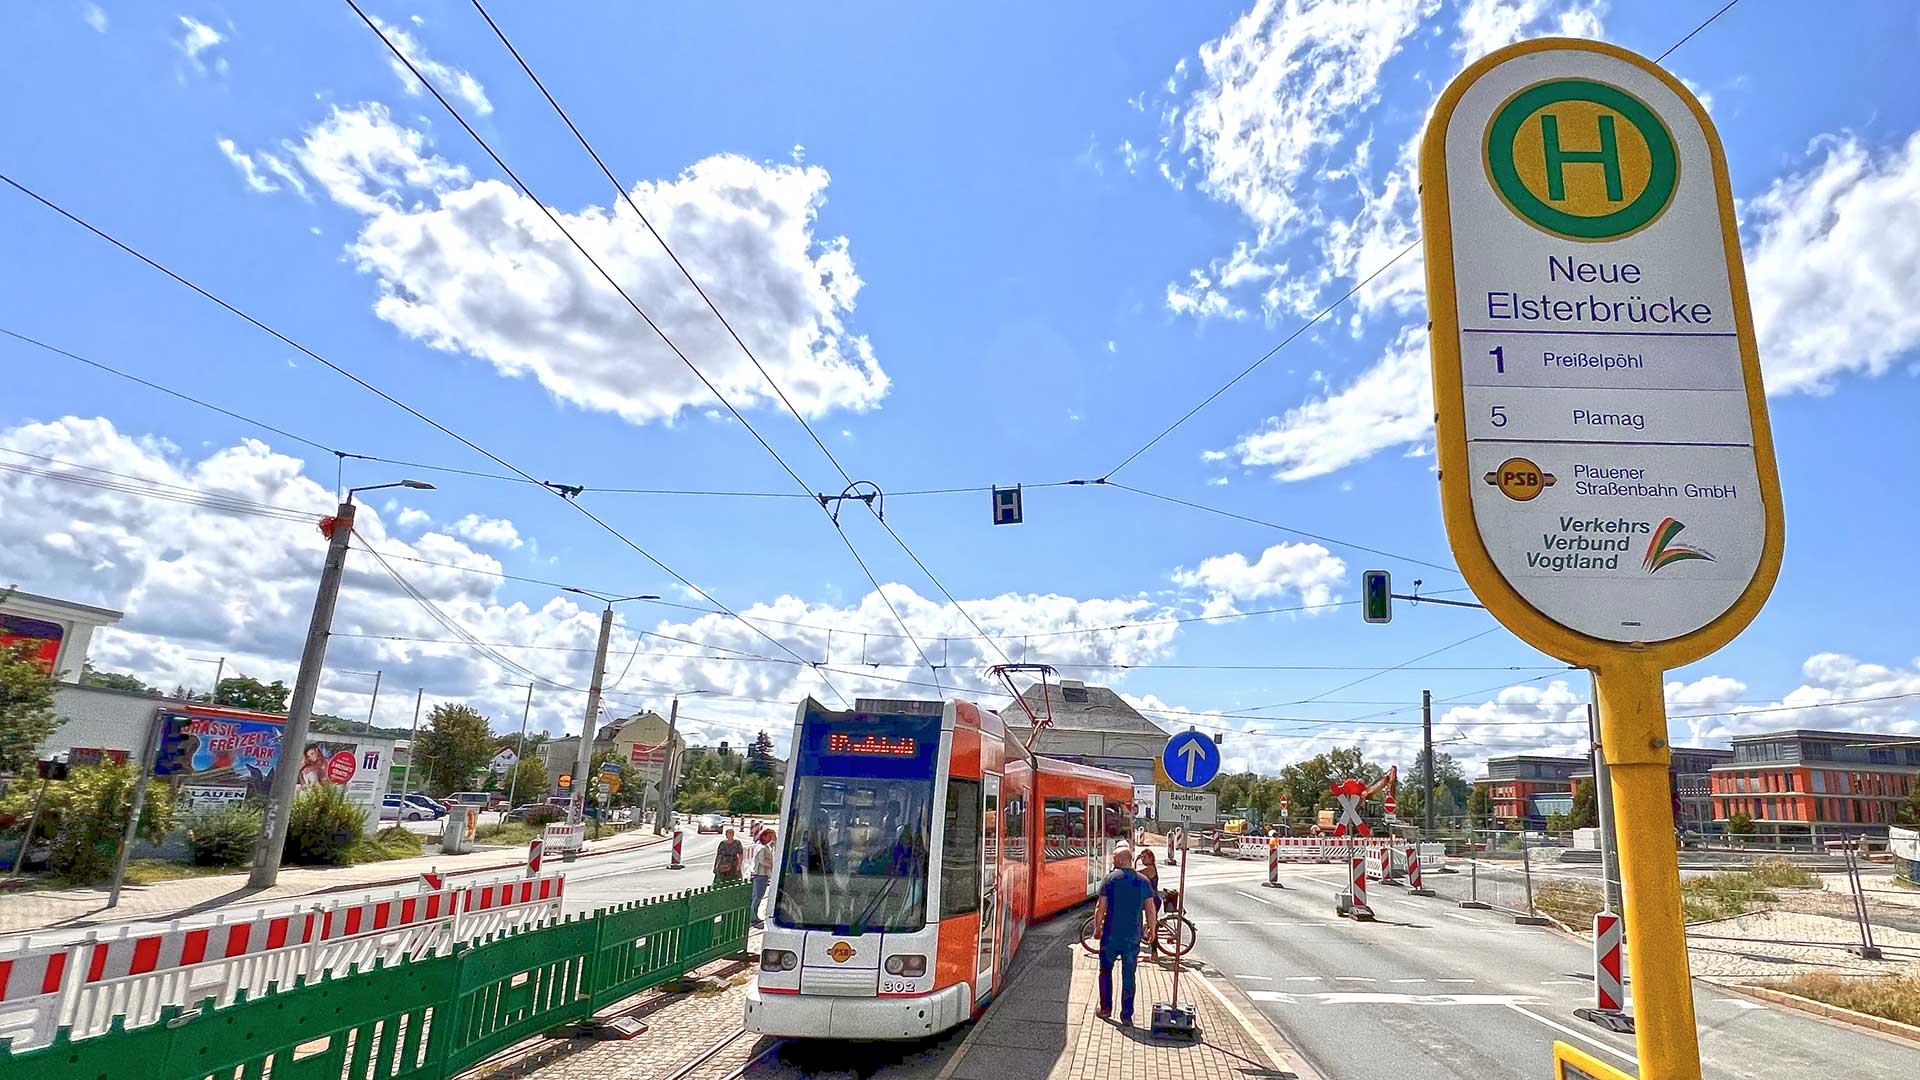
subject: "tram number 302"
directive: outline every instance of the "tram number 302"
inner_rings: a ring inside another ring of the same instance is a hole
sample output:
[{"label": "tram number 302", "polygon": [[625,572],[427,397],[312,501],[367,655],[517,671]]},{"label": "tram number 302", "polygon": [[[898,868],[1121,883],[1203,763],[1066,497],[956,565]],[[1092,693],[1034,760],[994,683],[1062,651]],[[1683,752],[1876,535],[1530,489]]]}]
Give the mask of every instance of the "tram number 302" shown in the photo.
[{"label": "tram number 302", "polygon": [[912,980],[882,979],[881,992],[888,994],[903,994],[915,992],[916,988]]}]

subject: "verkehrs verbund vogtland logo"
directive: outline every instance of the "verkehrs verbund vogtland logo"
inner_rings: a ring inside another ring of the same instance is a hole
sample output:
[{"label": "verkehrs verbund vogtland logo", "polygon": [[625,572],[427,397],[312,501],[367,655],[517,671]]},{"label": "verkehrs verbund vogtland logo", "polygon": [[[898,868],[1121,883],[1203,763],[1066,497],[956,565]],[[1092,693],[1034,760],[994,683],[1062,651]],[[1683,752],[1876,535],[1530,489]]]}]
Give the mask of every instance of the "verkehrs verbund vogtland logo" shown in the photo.
[{"label": "verkehrs verbund vogtland logo", "polygon": [[1490,182],[1504,204],[1524,221],[1551,235],[1584,242],[1616,240],[1651,225],[1669,207],[1678,184],[1678,154],[1670,131],[1647,104],[1618,87],[1586,79],[1554,79],[1519,90],[1494,112],[1486,132],[1482,154]]},{"label": "verkehrs verbund vogtland logo", "polygon": [[1674,538],[1686,527],[1680,522],[1668,516],[1654,530],[1643,561],[1643,568],[1651,574],[1675,563],[1690,560],[1713,561],[1713,556],[1703,550],[1676,543]]}]

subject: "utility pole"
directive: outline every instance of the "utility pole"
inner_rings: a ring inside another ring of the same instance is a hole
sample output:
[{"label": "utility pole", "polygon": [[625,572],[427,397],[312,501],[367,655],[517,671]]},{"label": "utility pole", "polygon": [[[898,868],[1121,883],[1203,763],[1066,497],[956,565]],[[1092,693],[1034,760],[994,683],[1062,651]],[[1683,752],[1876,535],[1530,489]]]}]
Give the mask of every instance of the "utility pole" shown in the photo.
[{"label": "utility pole", "polygon": [[1422,689],[1424,785],[1422,799],[1424,818],[1423,839],[1431,840],[1435,832],[1435,789],[1437,785],[1433,747],[1431,705],[1431,690]]},{"label": "utility pole", "polygon": [[418,727],[424,692],[424,687],[417,689],[415,706],[410,734],[407,764],[403,767],[403,801],[410,792],[410,784],[411,766],[417,754]]},{"label": "utility pole", "polygon": [[666,821],[673,805],[677,776],[678,756],[676,752],[678,700],[678,694],[671,701],[669,721],[669,733],[653,827],[654,835],[664,835]]},{"label": "utility pole", "polygon": [[576,767],[572,776],[569,792],[569,824],[578,824],[584,821],[591,757],[601,700],[602,686],[613,618],[612,606],[609,601],[602,612],[596,649]]},{"label": "utility pole", "polygon": [[350,489],[333,517],[322,521],[321,530],[329,542],[290,706],[270,785],[268,800],[258,843],[255,848],[248,882],[250,888],[262,889],[274,886],[282,859],[290,812],[318,685],[324,665],[327,642],[355,520],[354,494],[359,491],[401,486],[430,491],[433,485],[420,481],[410,480]]},{"label": "utility pole", "polygon": [[374,727],[374,719],[383,673],[380,669],[374,673],[374,683],[368,713],[367,725],[370,730]]},{"label": "utility pole", "polygon": [[680,735],[680,694],[674,694],[674,704],[666,713],[666,767],[660,770],[660,802],[653,809],[653,835],[660,836],[666,832],[666,816],[674,812],[674,788],[680,787],[680,754],[676,749]]},{"label": "utility pole", "polygon": [[1588,716],[1592,759],[1594,764],[1598,814],[1599,820],[1604,889],[1608,910],[1625,915],[1618,855],[1618,844],[1612,807],[1611,773],[1599,735],[1598,707],[1589,703]]},{"label": "utility pole", "polygon": [[525,734],[529,718],[534,684],[529,682],[526,704],[523,713],[523,719],[516,751],[516,762],[511,772],[507,804],[509,813],[513,809],[517,785],[517,778],[520,762],[524,760],[525,748]]},{"label": "utility pole", "polygon": [[[116,908],[121,893],[131,852],[137,837],[139,823],[151,776],[154,769],[164,728],[163,722],[156,712],[143,741],[141,756],[135,769],[128,821],[117,856],[106,908]],[[31,837],[30,831],[28,837],[24,840],[17,860],[24,857]]]}]

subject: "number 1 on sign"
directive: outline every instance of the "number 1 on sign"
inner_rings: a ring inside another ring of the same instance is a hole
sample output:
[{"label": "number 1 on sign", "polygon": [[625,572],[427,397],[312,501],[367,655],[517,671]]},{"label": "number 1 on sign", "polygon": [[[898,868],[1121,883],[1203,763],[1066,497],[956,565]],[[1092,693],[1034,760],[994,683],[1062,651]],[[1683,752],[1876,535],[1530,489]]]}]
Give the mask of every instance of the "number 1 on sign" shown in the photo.
[{"label": "number 1 on sign", "polygon": [[1504,360],[1503,347],[1497,346],[1489,350],[1490,355],[1496,360],[1496,373],[1504,373]]}]

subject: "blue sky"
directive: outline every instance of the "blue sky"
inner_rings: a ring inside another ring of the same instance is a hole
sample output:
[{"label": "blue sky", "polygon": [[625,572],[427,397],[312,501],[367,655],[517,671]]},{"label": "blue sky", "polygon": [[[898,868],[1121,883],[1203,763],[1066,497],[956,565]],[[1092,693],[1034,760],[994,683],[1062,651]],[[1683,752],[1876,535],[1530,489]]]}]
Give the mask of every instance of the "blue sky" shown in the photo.
[{"label": "blue sky", "polygon": [[[570,5],[562,16],[502,2],[491,12],[852,475],[894,491],[1097,478],[1419,235],[1408,153],[1437,90],[1474,56],[1521,37],[1573,32],[1659,55],[1720,4],[1302,1],[1289,4],[980,5],[915,19],[891,5]],[[347,5],[61,4],[18,6],[4,17],[4,172],[541,479],[586,485],[580,503],[737,612],[838,630],[759,624],[797,652],[864,671],[919,681],[931,678],[839,537],[810,499],[611,494],[611,487],[799,493],[799,486],[689,375],[432,98],[418,93]],[[1118,686],[1150,708],[1296,717],[1316,724],[1227,716],[1229,759],[1265,766],[1357,739],[1400,754],[1419,691],[1432,687],[1455,755],[1573,748],[1586,686],[1476,612],[1427,607],[1366,627],[1352,606],[1174,624],[1155,621],[1354,600],[1365,567],[1455,590],[1437,511],[1418,257],[1408,257],[1114,477],[1125,484],[1342,541],[1325,542],[1112,489],[1030,488],[1024,526],[993,528],[984,491],[887,498],[885,519],[983,627],[1017,660],[1145,667],[1062,671]],[[1767,371],[1788,523],[1787,561],[1768,610],[1733,646],[1671,677],[1678,739],[1835,723],[1915,731],[1914,583],[1893,564],[1906,536],[1920,322],[1920,102],[1901,58],[1920,37],[1920,16],[1898,4],[1837,3],[1819,17],[1748,0],[1699,33],[1667,62],[1706,99],[1728,149]],[[322,514],[331,506],[334,456],[1,337],[0,448],[0,459],[37,472],[0,474],[0,580],[129,612],[96,659],[168,684],[207,678],[203,654],[290,681],[321,544],[310,525],[151,498],[166,483]],[[9,189],[0,189],[0,325],[345,451],[498,473],[498,467]],[[367,9],[550,208],[559,213],[814,491],[839,491],[839,476],[625,208],[491,32],[467,3],[373,3]],[[388,554],[709,606],[570,506],[533,485],[432,472],[438,491],[373,501],[361,532]],[[806,670],[737,656],[786,654],[730,617],[635,603],[620,606],[621,711],[694,688],[711,738],[786,728],[800,692],[831,696]],[[395,560],[440,613],[546,680],[582,686],[597,606],[546,586]],[[510,729],[527,675],[458,644],[340,637],[331,667],[386,672],[380,720],[405,723],[410,689],[481,704]],[[981,690],[981,665],[1002,659],[865,511],[849,505],[840,522],[949,683]],[[445,626],[358,552],[338,630],[444,640]],[[536,725],[578,729],[581,695],[551,686],[536,694]],[[133,493],[49,478],[78,464],[142,478]],[[364,712],[365,679],[331,673],[322,706]],[[831,674],[847,696],[933,690]],[[405,467],[351,461],[349,484],[395,480]],[[1327,670],[1198,670],[1164,665],[1294,666]],[[1410,668],[1374,673],[1487,631]],[[718,644],[730,655],[633,632]]]}]

